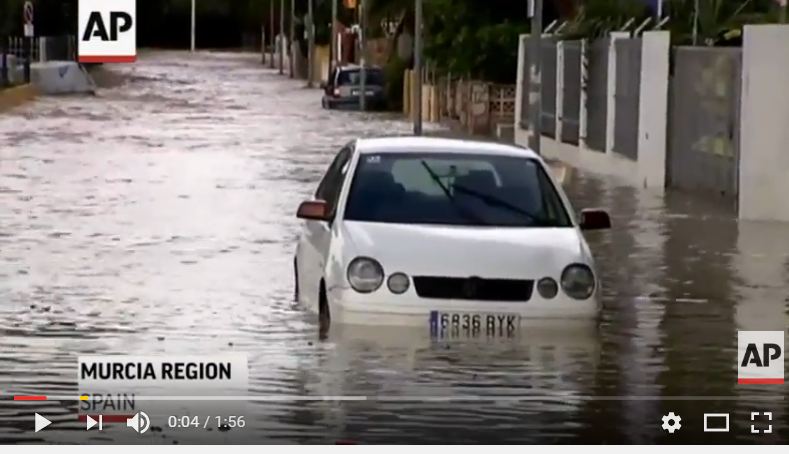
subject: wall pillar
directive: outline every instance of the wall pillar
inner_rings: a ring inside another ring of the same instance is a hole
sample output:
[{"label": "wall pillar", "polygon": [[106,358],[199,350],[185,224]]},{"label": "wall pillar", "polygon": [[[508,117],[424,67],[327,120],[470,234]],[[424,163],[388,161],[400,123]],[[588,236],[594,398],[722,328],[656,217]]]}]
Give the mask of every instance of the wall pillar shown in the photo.
[{"label": "wall pillar", "polygon": [[789,142],[789,85],[786,78],[789,73],[789,54],[786,50],[786,44],[789,40],[789,25],[750,25],[744,27],[742,66],[743,71],[741,97],[740,126],[739,193],[739,218],[751,220],[767,220],[789,222],[789,153],[787,149]]},{"label": "wall pillar", "polygon": [[556,48],[556,84],[555,97],[554,136],[555,140],[561,142],[563,122],[563,107],[564,85],[564,41],[558,41]]},{"label": "wall pillar", "polygon": [[579,123],[579,131],[578,144],[580,150],[587,150],[586,141],[588,122],[587,95],[587,71],[589,44],[586,39],[581,39],[581,55],[580,78]]},{"label": "wall pillar", "polygon": [[637,160],[639,172],[639,178],[645,188],[652,188],[663,191],[665,187],[666,152],[667,144],[666,136],[667,132],[669,64],[670,50],[670,31],[649,31],[642,34],[641,70],[640,77],[638,139],[637,143],[638,149]]}]

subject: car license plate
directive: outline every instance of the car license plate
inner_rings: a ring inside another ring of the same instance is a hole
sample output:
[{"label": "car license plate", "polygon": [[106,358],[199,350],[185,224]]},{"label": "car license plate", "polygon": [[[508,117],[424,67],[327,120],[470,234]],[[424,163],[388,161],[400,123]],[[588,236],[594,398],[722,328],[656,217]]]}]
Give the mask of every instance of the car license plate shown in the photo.
[{"label": "car license plate", "polygon": [[520,314],[494,313],[452,312],[430,311],[430,327],[431,337],[441,339],[465,338],[510,337],[516,337],[520,330]]},{"label": "car license plate", "polygon": [[[369,91],[365,91],[365,92],[367,96],[371,96],[374,95],[374,91],[368,90]],[[352,93],[353,96],[358,96],[359,94],[359,90],[353,90]]]}]

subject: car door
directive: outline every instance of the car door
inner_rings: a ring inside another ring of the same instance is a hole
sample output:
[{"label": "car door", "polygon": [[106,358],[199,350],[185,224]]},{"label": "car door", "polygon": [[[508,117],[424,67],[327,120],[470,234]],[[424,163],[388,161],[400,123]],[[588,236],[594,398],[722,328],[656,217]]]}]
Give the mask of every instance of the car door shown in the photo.
[{"label": "car door", "polygon": [[[324,221],[306,220],[304,225],[298,249],[297,256],[299,271],[299,289],[300,299],[310,307],[317,309],[318,305],[319,285],[322,278],[330,245],[332,221]],[[336,211],[345,178],[347,175],[353,148],[349,145],[339,151],[321,181],[315,194],[315,199],[326,201],[332,220]]]}]

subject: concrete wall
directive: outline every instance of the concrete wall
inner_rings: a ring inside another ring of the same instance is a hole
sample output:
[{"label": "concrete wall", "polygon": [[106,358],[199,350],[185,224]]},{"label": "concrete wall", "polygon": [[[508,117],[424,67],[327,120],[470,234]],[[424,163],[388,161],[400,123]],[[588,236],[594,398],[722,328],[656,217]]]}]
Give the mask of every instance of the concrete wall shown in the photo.
[{"label": "concrete wall", "polygon": [[[722,156],[732,161],[728,168],[730,182],[723,186],[710,180],[709,165],[694,170],[697,181],[684,182],[694,188],[711,185],[719,193],[737,193],[738,214],[741,219],[789,222],[789,71],[789,54],[785,45],[789,42],[789,25],[754,25],[745,27],[742,54],[742,79],[730,67],[698,70],[682,88],[686,90],[708,90],[725,92],[689,102],[704,103],[686,115],[704,117],[693,119],[705,124],[688,133],[699,140],[676,140],[677,126],[668,127],[670,37],[667,31],[649,31],[642,34],[640,67],[638,71],[638,108],[636,113],[617,112],[618,83],[616,41],[627,38],[628,34],[612,33],[607,40],[608,54],[605,90],[598,89],[591,98],[588,78],[582,82],[579,145],[570,143],[555,132],[562,132],[562,97],[569,94],[551,74],[542,80],[556,85],[556,91],[543,86],[543,101],[541,146],[542,156],[561,160],[585,170],[619,177],[636,185],[662,192],[666,186],[668,142],[670,137],[676,153],[676,143],[680,144],[684,153],[694,152],[712,154],[719,160]],[[522,121],[524,105],[529,99],[524,90],[524,78],[528,77],[526,37],[522,36],[520,42],[514,135],[516,144],[528,146],[532,131],[528,124]],[[628,129],[637,131],[636,150],[627,157],[613,151],[616,117],[623,114],[637,118]],[[590,108],[584,99],[598,99],[604,90],[606,121],[590,121]],[[729,102],[726,117],[714,118],[719,107],[710,111],[710,102],[720,103]],[[558,69],[565,56],[558,45],[555,57],[542,59]],[[600,55],[600,42],[584,45],[587,59],[592,48]],[[599,147],[605,141],[604,150],[590,151],[586,138]],[[740,87],[720,83],[722,77],[728,77]],[[673,162],[673,166],[687,167],[693,163]],[[674,95],[678,95],[677,87],[673,87]],[[594,128],[606,128],[604,133]]]},{"label": "concrete wall", "polygon": [[85,69],[75,62],[71,61],[50,61],[42,63],[35,63],[31,65],[31,81],[38,91],[46,95],[85,93],[91,93],[95,91],[95,84]]},{"label": "concrete wall", "polygon": [[[632,113],[639,118],[633,124],[634,145],[638,148],[633,154],[637,159],[628,158],[613,152],[613,127],[616,117],[615,107],[616,91],[616,59],[615,44],[618,39],[627,38],[627,34],[614,34],[605,41],[609,48],[607,64],[608,69],[605,92],[605,121],[596,121],[594,125],[604,124],[606,146],[604,150],[594,151],[588,149],[584,139],[586,135],[598,133],[596,143],[602,142],[599,131],[592,132],[587,129],[594,126],[588,122],[589,109],[583,107],[580,111],[579,125],[584,125],[578,144],[562,142],[560,135],[558,140],[543,133],[540,150],[545,157],[561,160],[583,169],[619,177],[634,184],[662,192],[665,184],[666,128],[669,57],[669,32],[645,32],[640,40],[643,62],[638,71],[641,82],[638,87],[639,104],[637,112]],[[529,45],[523,37],[520,42],[518,83],[516,97],[515,142],[520,145],[528,147],[528,139],[531,133],[527,125],[522,124],[518,115],[523,109],[522,104],[529,98],[522,92],[525,84],[520,83],[529,71],[524,65],[524,46]],[[562,101],[557,103],[552,97],[547,101],[548,109],[563,104],[563,97],[568,93],[555,80],[556,90],[543,88],[542,95],[548,94]],[[583,106],[590,85],[583,82],[580,92],[571,95],[579,97],[578,103]],[[556,58],[542,59],[554,65],[563,60],[562,46],[558,46]],[[551,124],[546,125],[546,99],[543,99],[543,131],[550,130]],[[593,44],[582,46],[587,55],[594,48]],[[561,114],[557,125],[555,131],[562,131]],[[597,52],[601,51],[598,43]]]},{"label": "concrete wall", "polygon": [[639,178],[642,182],[643,187],[664,188],[665,184],[665,174],[667,118],[670,36],[669,32],[660,31],[644,32],[642,39],[642,53],[638,132],[638,158]]},{"label": "concrete wall", "polygon": [[739,215],[740,219],[789,221],[789,82],[789,53],[786,46],[789,41],[789,25],[755,25],[744,27],[742,96],[741,113],[739,189]]}]

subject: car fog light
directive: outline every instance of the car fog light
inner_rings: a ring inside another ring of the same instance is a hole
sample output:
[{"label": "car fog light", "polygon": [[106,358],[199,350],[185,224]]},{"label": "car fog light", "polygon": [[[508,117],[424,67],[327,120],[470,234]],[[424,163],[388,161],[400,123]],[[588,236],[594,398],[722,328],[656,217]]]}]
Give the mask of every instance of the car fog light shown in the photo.
[{"label": "car fog light", "polygon": [[546,277],[539,280],[537,284],[537,288],[538,292],[543,298],[548,299],[554,298],[558,292],[558,286],[557,282],[553,279],[549,277]]},{"label": "car fog light", "polygon": [[403,273],[394,273],[389,277],[387,281],[387,285],[389,289],[392,293],[399,294],[405,293],[408,289],[410,285],[409,279],[407,275]]},{"label": "car fog light", "polygon": [[572,298],[580,300],[584,300],[590,297],[594,292],[596,284],[593,272],[587,265],[581,264],[572,264],[565,268],[561,277],[561,286],[565,293]]},{"label": "car fog light", "polygon": [[379,262],[371,258],[365,257],[357,257],[351,261],[348,267],[347,274],[348,280],[353,289],[361,293],[369,293],[378,289],[383,282],[384,272],[382,267]]}]

